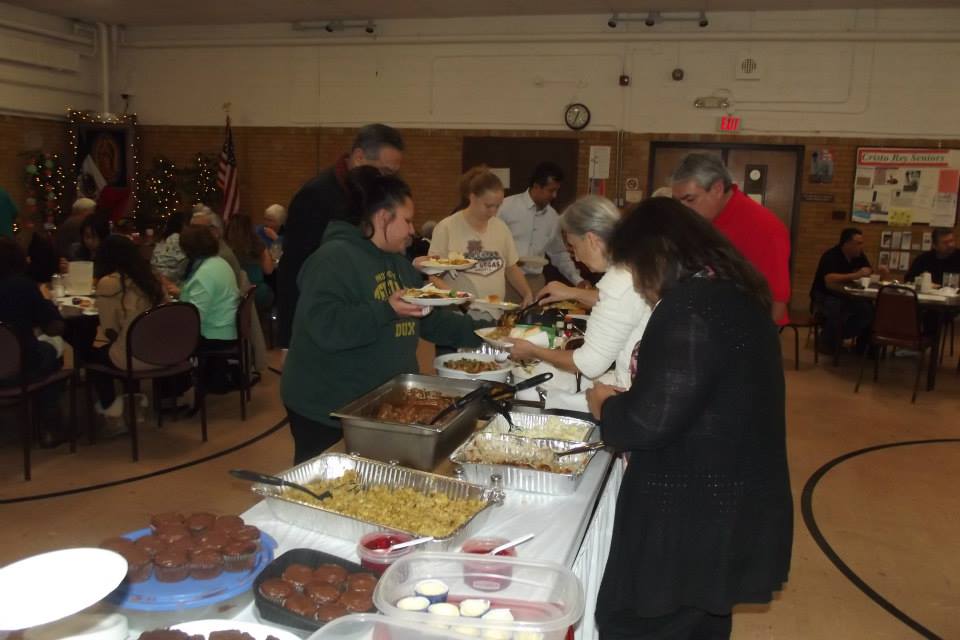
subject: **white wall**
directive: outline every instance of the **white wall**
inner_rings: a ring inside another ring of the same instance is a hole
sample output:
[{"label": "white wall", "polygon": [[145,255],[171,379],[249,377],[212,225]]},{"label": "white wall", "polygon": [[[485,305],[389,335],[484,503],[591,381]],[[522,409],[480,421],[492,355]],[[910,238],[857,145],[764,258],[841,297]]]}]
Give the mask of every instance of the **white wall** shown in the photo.
[{"label": "white wall", "polygon": [[0,3],[0,112],[45,117],[65,117],[67,109],[97,109],[100,105],[100,77],[92,30],[86,28],[79,31],[75,30],[71,21]]},{"label": "white wall", "polygon": [[[609,15],[379,22],[377,36],[294,30],[287,24],[204,27],[134,28],[126,30],[111,88],[115,109],[123,92],[134,94],[132,106],[144,124],[208,125],[222,123],[222,104],[230,101],[236,125],[263,126],[353,125],[378,120],[409,127],[504,128],[562,128],[562,108],[571,101],[584,101],[594,112],[590,129],[692,133],[716,131],[720,112],[694,109],[694,98],[709,95],[728,96],[749,133],[960,138],[956,107],[960,98],[960,9],[952,10],[747,12],[710,15],[711,26],[622,24],[614,31],[605,26]],[[77,72],[60,73],[0,63],[0,109],[61,113],[67,106],[98,107],[96,60],[80,55]],[[741,52],[760,60],[761,80],[736,80],[734,67]],[[51,29],[69,29],[67,22],[0,6],[0,20],[17,11]],[[52,51],[77,47],[16,33]],[[622,89],[616,81],[623,71],[631,76],[632,86]],[[686,79],[677,83],[669,77],[673,68],[683,68]],[[11,33],[0,28],[0,51]]]}]

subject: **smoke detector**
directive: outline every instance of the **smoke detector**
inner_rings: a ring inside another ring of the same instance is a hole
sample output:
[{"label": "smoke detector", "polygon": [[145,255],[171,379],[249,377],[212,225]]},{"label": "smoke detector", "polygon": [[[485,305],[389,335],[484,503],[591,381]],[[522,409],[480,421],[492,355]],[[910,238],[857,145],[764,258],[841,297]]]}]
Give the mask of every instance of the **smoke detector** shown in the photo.
[{"label": "smoke detector", "polygon": [[762,77],[762,64],[758,56],[748,52],[741,52],[736,61],[735,78],[738,80],[760,80]]}]

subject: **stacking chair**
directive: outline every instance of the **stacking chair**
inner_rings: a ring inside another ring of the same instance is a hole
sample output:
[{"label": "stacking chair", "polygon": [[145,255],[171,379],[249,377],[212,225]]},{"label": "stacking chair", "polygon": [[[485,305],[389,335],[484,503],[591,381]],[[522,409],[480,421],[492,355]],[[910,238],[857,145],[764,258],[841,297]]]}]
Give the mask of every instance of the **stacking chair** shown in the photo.
[{"label": "stacking chair", "polygon": [[206,368],[211,358],[236,358],[240,365],[240,397],[241,419],[246,420],[246,404],[251,398],[250,384],[252,319],[255,303],[254,293],[257,285],[251,285],[243,295],[238,306],[236,314],[237,339],[234,343],[216,348],[201,347],[197,352],[199,364],[199,383],[197,388],[198,398],[201,402],[201,410],[204,410],[203,396],[207,393],[204,386]]},{"label": "stacking chair", "polygon": [[76,453],[76,378],[72,369],[62,369],[38,380],[30,381],[27,376],[27,353],[18,334],[11,325],[0,323],[0,380],[16,380],[16,386],[0,387],[0,401],[11,401],[24,404],[24,415],[21,424],[21,432],[23,451],[24,475],[25,480],[31,480],[31,449],[35,435],[32,396],[42,389],[69,379],[70,383],[71,411],[69,426],[70,453]]},{"label": "stacking chair", "polygon": [[[159,305],[140,314],[131,322],[126,338],[126,367],[121,369],[110,365],[88,364],[85,369],[110,376],[122,380],[127,403],[126,419],[131,441],[133,462],[139,460],[139,449],[135,403],[136,381],[168,378],[193,371],[192,357],[196,351],[200,340],[200,316],[195,306],[185,302],[174,302]],[[198,393],[201,405],[201,434],[203,442],[207,441],[207,427],[205,406],[202,395]],[[91,414],[93,404],[92,389],[88,383],[87,399]],[[153,367],[148,369],[134,369],[134,360],[145,363]],[[162,424],[162,415],[159,411],[159,397],[153,400],[158,406],[158,424]]]},{"label": "stacking chair", "polygon": [[781,335],[785,329],[792,329],[794,340],[795,370],[799,370],[799,356],[800,352],[799,333],[799,329],[804,328],[808,328],[808,339],[812,333],[814,344],[814,362],[818,364],[819,358],[819,330],[824,320],[811,309],[811,311],[806,312],[796,311],[789,311],[789,315],[790,321],[778,329]]},{"label": "stacking chair", "polygon": [[[877,298],[875,315],[870,338],[871,345],[882,347],[888,346],[916,350],[919,354],[911,403],[915,403],[922,373],[925,352],[933,346],[932,339],[922,334],[918,299],[915,291],[910,288],[894,285],[880,287]],[[870,349],[865,349],[857,382],[855,386],[855,392],[859,391],[866,362]],[[880,356],[877,352],[874,361],[874,381],[878,380]]]}]

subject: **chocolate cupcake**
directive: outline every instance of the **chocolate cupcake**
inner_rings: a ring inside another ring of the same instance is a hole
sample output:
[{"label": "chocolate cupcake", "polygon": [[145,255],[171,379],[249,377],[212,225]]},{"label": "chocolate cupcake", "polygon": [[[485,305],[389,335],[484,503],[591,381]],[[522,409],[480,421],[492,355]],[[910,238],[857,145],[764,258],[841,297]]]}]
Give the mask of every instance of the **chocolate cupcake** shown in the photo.
[{"label": "chocolate cupcake", "polygon": [[347,608],[342,604],[338,602],[318,606],[316,613],[316,619],[321,622],[328,622],[334,619],[339,618],[347,614],[348,612]]},{"label": "chocolate cupcake", "polygon": [[346,583],[346,591],[359,591],[372,592],[377,584],[378,580],[374,575],[367,573],[356,573],[348,576]]},{"label": "chocolate cupcake", "polygon": [[230,572],[238,572],[252,570],[254,566],[257,552],[256,546],[253,543],[240,541],[232,541],[225,546],[222,550],[224,565],[224,570]]},{"label": "chocolate cupcake", "polygon": [[191,636],[182,631],[165,629],[158,629],[156,630],[146,631],[140,635],[138,640],[196,640],[198,637],[202,639],[202,636]]},{"label": "chocolate cupcake", "polygon": [[182,514],[174,512],[167,512],[152,516],[150,522],[151,528],[155,530],[159,527],[170,525],[184,525],[184,518]]},{"label": "chocolate cupcake", "polygon": [[181,551],[189,556],[193,552],[199,550],[199,547],[194,539],[188,537],[176,540],[168,545],[168,549]]},{"label": "chocolate cupcake", "polygon": [[102,541],[99,545],[100,548],[110,550],[121,554],[122,555],[124,551],[131,551],[134,547],[134,541],[123,537],[113,537]]},{"label": "chocolate cupcake", "polygon": [[288,581],[278,578],[272,578],[263,581],[259,587],[259,591],[262,596],[268,600],[277,604],[282,605],[287,598],[296,593],[295,587]]},{"label": "chocolate cupcake", "polygon": [[290,564],[284,571],[282,575],[283,579],[289,582],[299,591],[303,591],[304,586],[313,580],[313,571],[311,568],[301,564]]},{"label": "chocolate cupcake", "polygon": [[199,580],[207,580],[215,578],[222,574],[224,567],[224,562],[223,558],[219,552],[211,550],[200,550],[191,552],[190,559],[190,576]]},{"label": "chocolate cupcake", "polygon": [[217,518],[214,514],[203,512],[198,512],[190,515],[186,520],[186,525],[190,532],[195,535],[203,532],[209,529],[212,529]]},{"label": "chocolate cupcake", "polygon": [[371,592],[354,591],[343,593],[340,599],[340,603],[350,612],[355,613],[361,613],[370,610],[373,606]]},{"label": "chocolate cupcake", "polygon": [[190,566],[187,556],[184,552],[167,549],[157,554],[154,560],[154,570],[156,579],[160,582],[169,583],[182,581],[187,578],[190,571]]},{"label": "chocolate cupcake", "polygon": [[318,605],[327,604],[337,601],[340,597],[340,590],[336,587],[328,583],[316,581],[306,584],[303,590],[304,594],[314,600]]},{"label": "chocolate cupcake", "polygon": [[246,525],[234,531],[231,531],[229,535],[232,540],[253,542],[259,551],[260,545],[261,532],[257,527],[250,525]]},{"label": "chocolate cupcake", "polygon": [[166,543],[171,544],[180,540],[192,538],[189,531],[184,524],[167,524],[154,527],[154,535]]},{"label": "chocolate cupcake", "polygon": [[348,573],[346,569],[339,565],[335,564],[322,564],[313,571],[313,580],[319,581],[338,586],[343,583],[346,578]]},{"label": "chocolate cupcake", "polygon": [[121,553],[128,563],[127,580],[132,583],[137,583],[146,581],[151,575],[153,568],[150,556],[144,550],[135,547]]},{"label": "chocolate cupcake", "polygon": [[152,558],[154,557],[160,552],[166,549],[168,545],[156,535],[148,535],[138,538],[134,543],[136,547],[142,550]]},{"label": "chocolate cupcake", "polygon": [[213,530],[207,531],[199,535],[194,539],[198,549],[208,549],[220,552],[230,541],[230,537],[226,532]]},{"label": "chocolate cupcake", "polygon": [[239,516],[233,515],[226,515],[217,517],[212,528],[215,530],[231,533],[242,528],[245,524],[243,520]]},{"label": "chocolate cupcake", "polygon": [[298,615],[310,618],[315,618],[317,611],[317,607],[314,601],[303,594],[295,593],[287,597],[283,605],[286,609]]}]

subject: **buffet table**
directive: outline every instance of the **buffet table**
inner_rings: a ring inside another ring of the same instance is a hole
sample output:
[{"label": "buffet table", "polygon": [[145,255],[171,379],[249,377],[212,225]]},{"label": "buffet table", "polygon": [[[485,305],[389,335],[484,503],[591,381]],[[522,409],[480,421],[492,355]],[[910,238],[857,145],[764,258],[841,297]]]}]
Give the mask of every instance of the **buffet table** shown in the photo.
[{"label": "buffet table", "polygon": [[[586,610],[583,618],[577,626],[575,635],[577,639],[588,640],[597,637],[593,617],[594,606],[608,551],[617,495],[625,466],[623,460],[603,451],[597,454],[585,473],[578,491],[571,496],[550,496],[509,490],[503,505],[494,508],[485,526],[477,535],[492,535],[511,539],[527,533],[535,533],[536,537],[519,548],[520,557],[558,563],[571,568],[581,581],[586,597]],[[356,543],[298,527],[276,519],[267,504],[262,501],[241,515],[245,521],[258,527],[273,537],[278,543],[277,556],[293,548],[309,548],[323,551],[357,563]],[[252,602],[238,612],[236,620],[256,621]]]}]

